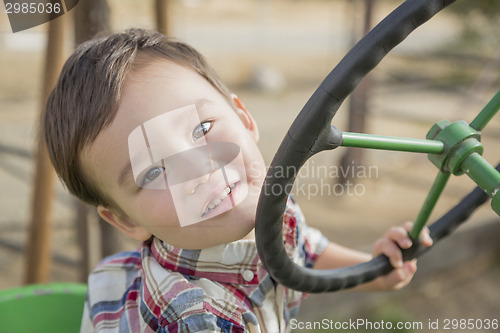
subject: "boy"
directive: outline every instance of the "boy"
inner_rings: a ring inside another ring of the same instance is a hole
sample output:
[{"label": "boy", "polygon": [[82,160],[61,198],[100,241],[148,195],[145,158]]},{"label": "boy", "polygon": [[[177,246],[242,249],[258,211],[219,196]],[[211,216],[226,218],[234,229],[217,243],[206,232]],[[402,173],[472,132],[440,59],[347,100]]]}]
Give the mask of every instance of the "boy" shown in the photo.
[{"label": "boy", "polygon": [[[89,204],[95,205],[102,218],[142,244],[137,252],[120,253],[104,260],[89,277],[89,289],[82,324],[82,332],[283,332],[297,309],[303,294],[279,285],[269,276],[258,258],[253,233],[256,205],[266,170],[262,156],[257,146],[259,137],[257,125],[238,97],[230,93],[199,53],[187,45],[170,40],[158,33],[135,29],[83,43],[68,60],[48,101],[43,126],[49,153],[57,173],[70,192]],[[319,269],[342,267],[369,260],[371,256],[330,243],[317,231],[306,226],[299,209],[290,198],[284,217],[284,240],[287,250],[297,263]],[[390,274],[361,287],[374,290],[398,289],[408,284],[416,270],[416,262],[403,263],[400,249],[412,246],[407,234],[411,224],[389,230],[374,246],[372,255],[386,254],[395,268]],[[424,246],[433,242],[425,232],[422,237]]]}]

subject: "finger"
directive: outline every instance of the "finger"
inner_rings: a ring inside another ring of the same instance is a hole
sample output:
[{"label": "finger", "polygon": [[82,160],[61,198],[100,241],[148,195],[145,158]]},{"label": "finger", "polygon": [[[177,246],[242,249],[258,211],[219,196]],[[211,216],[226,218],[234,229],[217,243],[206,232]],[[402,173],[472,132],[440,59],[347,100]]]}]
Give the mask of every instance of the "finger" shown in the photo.
[{"label": "finger", "polygon": [[399,268],[403,266],[403,258],[401,250],[391,239],[385,238],[381,240],[380,249],[382,253],[388,257],[391,264],[394,268]]},{"label": "finger", "polygon": [[414,259],[413,260],[405,262],[404,264],[404,268],[412,275],[413,275],[416,273],[417,269],[417,261],[418,260]]},{"label": "finger", "polygon": [[408,232],[410,232],[412,229],[414,224],[415,223],[408,221],[404,223],[403,228]]},{"label": "finger", "polygon": [[413,277],[416,272],[417,268],[416,264],[416,260],[411,260],[413,261],[405,262],[404,267],[399,269],[401,271],[400,276],[401,274],[402,278],[400,282],[395,284],[393,288],[394,289],[400,289],[406,286],[410,283],[413,278]]},{"label": "finger", "polygon": [[430,231],[429,228],[425,227],[422,231],[420,237],[421,235],[421,241],[422,245],[427,246],[427,247],[432,246],[433,242],[433,240],[430,235]]},{"label": "finger", "polygon": [[413,277],[414,273],[413,266],[409,263],[405,263],[404,267],[397,268],[392,271],[381,280],[383,290],[384,289],[390,289],[395,290],[400,289],[404,287],[409,284]]},{"label": "finger", "polygon": [[[421,244],[428,247],[432,245],[433,243],[433,241],[431,237],[430,236],[430,231],[428,227],[424,227],[421,232],[420,235],[420,240]],[[403,227],[409,232],[412,230],[414,223],[412,222],[406,222]]]},{"label": "finger", "polygon": [[411,247],[412,243],[412,242],[407,232],[404,227],[394,227],[390,229],[389,229],[387,233],[386,232],[386,237],[397,243],[401,248],[406,249]]}]

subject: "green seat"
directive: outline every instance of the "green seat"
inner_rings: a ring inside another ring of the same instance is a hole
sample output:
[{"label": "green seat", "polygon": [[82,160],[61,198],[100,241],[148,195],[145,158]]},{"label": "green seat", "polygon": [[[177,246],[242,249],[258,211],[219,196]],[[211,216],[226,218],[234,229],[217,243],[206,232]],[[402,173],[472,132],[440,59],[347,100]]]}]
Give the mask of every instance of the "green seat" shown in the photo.
[{"label": "green seat", "polygon": [[71,283],[53,283],[51,284],[37,284],[5,290],[0,290],[0,333],[22,333],[26,332],[35,333],[75,333],[79,332],[87,286],[83,284]]}]

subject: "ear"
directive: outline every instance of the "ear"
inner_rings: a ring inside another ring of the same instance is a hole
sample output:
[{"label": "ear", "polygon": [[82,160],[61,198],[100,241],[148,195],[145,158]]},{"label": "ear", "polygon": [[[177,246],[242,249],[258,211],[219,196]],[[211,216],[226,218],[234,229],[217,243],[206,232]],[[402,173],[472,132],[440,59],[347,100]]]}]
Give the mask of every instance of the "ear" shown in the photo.
[{"label": "ear", "polygon": [[251,133],[252,138],[257,142],[259,141],[259,133],[257,125],[255,121],[251,115],[246,109],[244,105],[237,95],[233,94],[231,94],[232,99],[236,106],[237,107],[236,112],[239,117],[245,126]]},{"label": "ear", "polygon": [[150,238],[152,234],[142,227],[138,225],[133,221],[127,217],[122,215],[118,214],[111,209],[101,205],[97,207],[98,213],[103,220],[117,228],[122,232],[128,236],[134,239],[142,242]]}]

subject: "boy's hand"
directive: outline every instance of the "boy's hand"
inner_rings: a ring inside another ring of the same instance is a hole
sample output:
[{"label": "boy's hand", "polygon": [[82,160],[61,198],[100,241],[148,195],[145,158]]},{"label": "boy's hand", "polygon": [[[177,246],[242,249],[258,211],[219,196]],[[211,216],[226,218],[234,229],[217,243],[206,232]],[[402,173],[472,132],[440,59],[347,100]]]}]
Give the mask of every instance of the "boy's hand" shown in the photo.
[{"label": "boy's hand", "polygon": [[[407,249],[412,246],[412,242],[408,234],[414,224],[411,222],[407,222],[401,227],[394,227],[389,229],[384,236],[377,241],[375,243],[372,250],[373,257],[383,254],[389,258],[390,262],[394,268],[394,270],[384,276],[380,277],[374,281],[378,286],[380,290],[394,290],[399,289],[407,285],[411,280],[417,269],[416,260],[408,261],[403,263],[402,253],[401,249]],[[431,246],[433,242],[429,234],[428,228],[424,228],[420,236],[422,245],[427,246]]]}]

